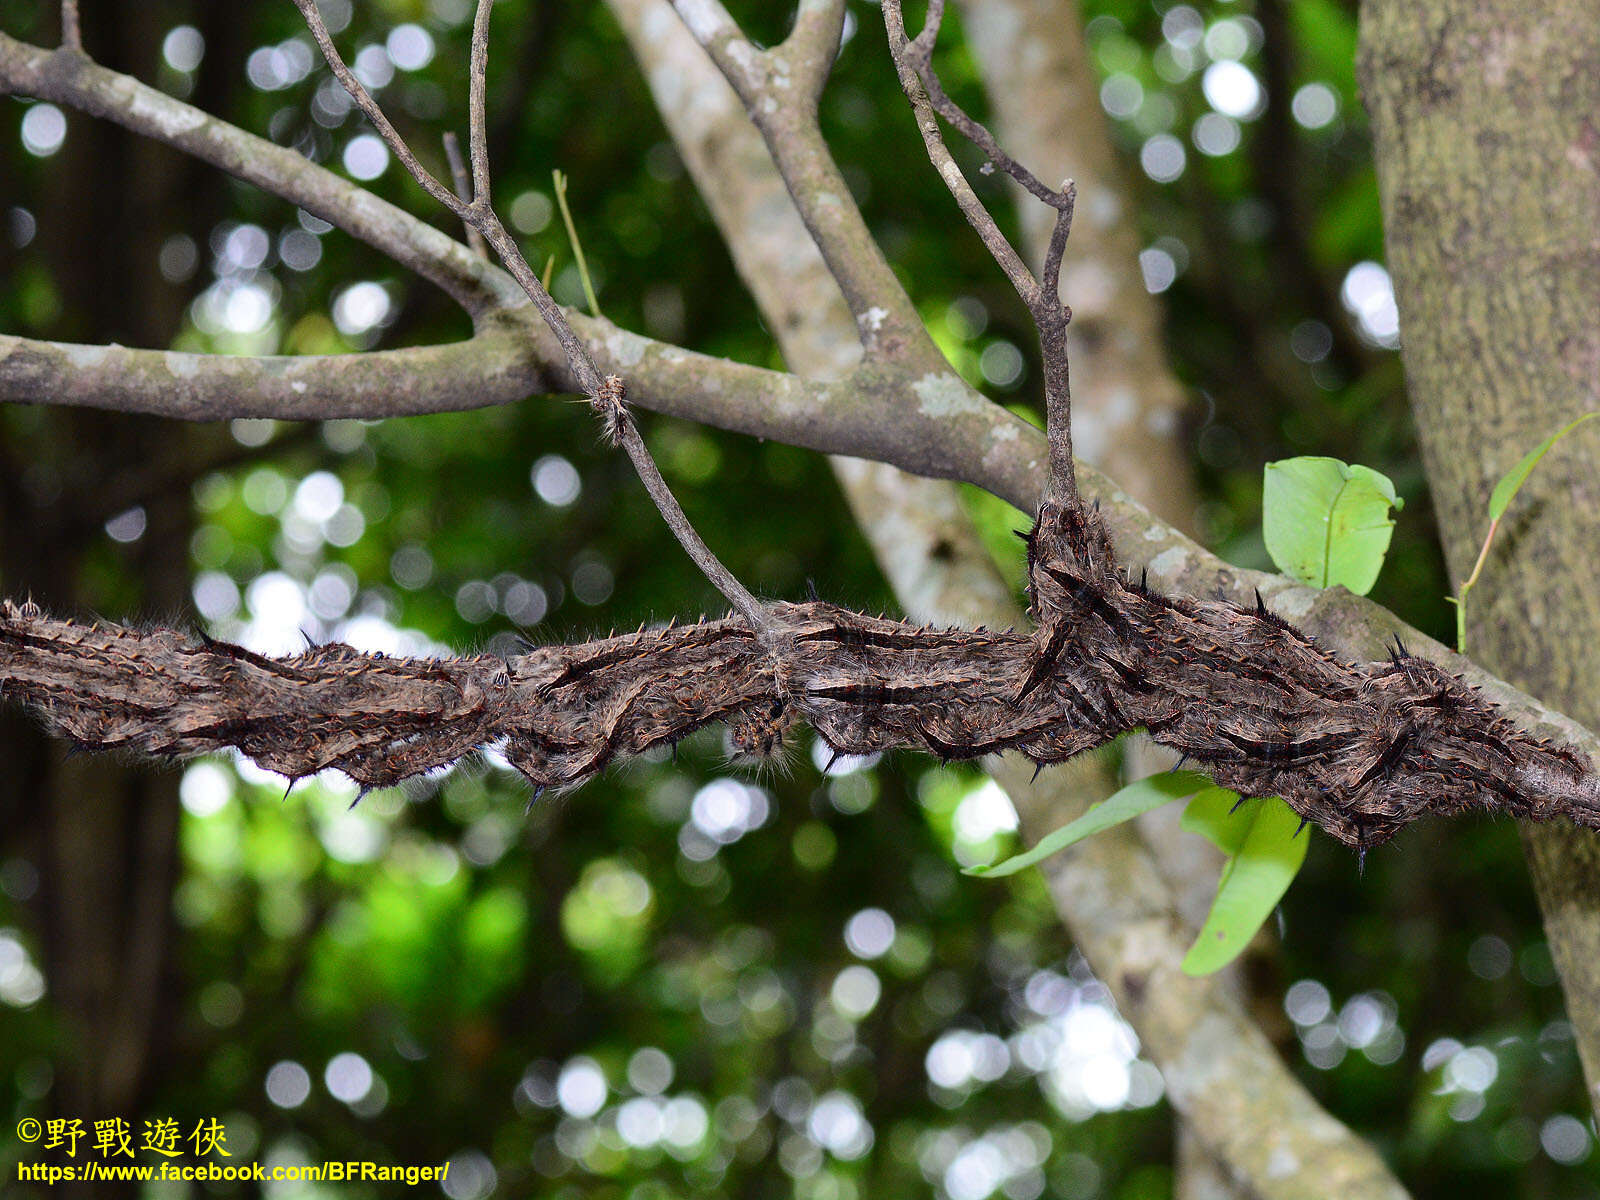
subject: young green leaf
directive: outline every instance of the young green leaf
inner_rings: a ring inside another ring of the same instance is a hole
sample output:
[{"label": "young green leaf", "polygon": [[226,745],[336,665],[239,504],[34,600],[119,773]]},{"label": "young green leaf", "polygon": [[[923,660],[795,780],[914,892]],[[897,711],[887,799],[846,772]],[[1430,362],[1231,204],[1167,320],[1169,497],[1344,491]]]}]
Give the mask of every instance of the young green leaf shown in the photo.
[{"label": "young green leaf", "polygon": [[[1260,802],[1251,814],[1237,853],[1225,864],[1215,898],[1202,930],[1181,965],[1184,973],[1195,976],[1213,973],[1232,961],[1244,949],[1264,921],[1270,916],[1303,862],[1310,839],[1296,836],[1300,823],[1299,816],[1280,799],[1269,798]],[[1236,820],[1245,821],[1243,809]]]},{"label": "young green leaf", "polygon": [[1200,834],[1208,839],[1226,856],[1231,858],[1239,852],[1263,799],[1251,798],[1241,802],[1238,793],[1213,785],[1190,799],[1181,817],[1180,826],[1184,831]]},{"label": "young green leaf", "polygon": [[1547,438],[1501,478],[1494,489],[1489,504],[1489,518],[1496,522],[1506,511],[1510,504],[1544,455],[1559,441],[1583,423],[1600,415],[1600,411],[1592,411],[1577,418]]},{"label": "young green leaf", "polygon": [[1077,819],[1045,836],[1029,851],[992,865],[967,868],[965,874],[981,877],[996,877],[1014,874],[1083,839],[1172,801],[1211,787],[1208,777],[1193,771],[1176,771],[1154,775],[1134,782],[1088,810]]},{"label": "young green leaf", "polygon": [[1281,572],[1320,589],[1339,584],[1359,595],[1369,591],[1376,579],[1388,549],[1394,524],[1389,510],[1404,507],[1390,480],[1378,471],[1326,457],[1306,456],[1269,463],[1265,470],[1263,505],[1264,538],[1269,553]]},{"label": "young green leaf", "polygon": [[1586,421],[1600,415],[1600,411],[1593,411],[1577,418],[1547,438],[1501,478],[1492,492],[1489,505],[1490,522],[1471,574],[1460,586],[1456,596],[1445,598],[1456,607],[1456,648],[1458,653],[1466,654],[1466,613],[1468,597],[1480,576],[1504,514],[1537,465],[1555,444]]}]

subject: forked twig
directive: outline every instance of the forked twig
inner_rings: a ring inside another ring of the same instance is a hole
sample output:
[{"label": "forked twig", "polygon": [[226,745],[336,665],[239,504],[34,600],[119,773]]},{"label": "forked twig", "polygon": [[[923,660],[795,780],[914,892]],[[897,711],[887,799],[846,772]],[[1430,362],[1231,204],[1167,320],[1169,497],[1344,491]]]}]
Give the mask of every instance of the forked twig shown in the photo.
[{"label": "forked twig", "polygon": [[600,418],[609,440],[624,449],[669,528],[704,575],[752,627],[764,644],[775,640],[779,632],[775,617],[733,576],[698,535],[659,472],[625,405],[625,383],[615,375],[603,375],[491,206],[485,112],[486,71],[489,16],[495,0],[478,0],[473,29],[469,91],[469,147],[473,192],[470,201],[457,196],[422,165],[369,92],[341,57],[314,0],[294,0],[330,68],[409,173],[430,195],[483,237],[535,306],[560,343],[583,390]]},{"label": "forked twig", "polygon": [[672,0],[684,24],[738,96],[766,146],[805,227],[855,318],[865,360],[890,361],[922,371],[948,368],[854,201],[818,127],[813,91],[820,88],[837,54],[844,10],[837,0],[806,0],[797,15],[795,28],[783,44],[761,51],[747,37],[718,0]]},{"label": "forked twig", "polygon": [[[1079,505],[1070,422],[1070,387],[1065,335],[1072,315],[1059,296],[1059,273],[1075,210],[1076,188],[1069,179],[1060,190],[1049,188],[1003,150],[990,132],[961,109],[945,93],[932,66],[932,52],[943,16],[944,0],[930,0],[927,22],[915,39],[908,39],[900,0],[882,0],[890,51],[903,88],[911,105],[929,158],[965,217],[1028,308],[1039,332],[1045,388],[1049,474],[1044,500],[1046,506],[1076,509]],[[970,184],[940,134],[937,116],[942,116],[986,153],[991,161],[1033,195],[1056,210],[1057,217],[1039,279],[1035,278]]]},{"label": "forked twig", "polygon": [[792,81],[806,103],[814,111],[823,87],[835,61],[843,30],[845,14],[845,0],[802,0],[789,35],[774,50],[785,57],[794,77]]}]

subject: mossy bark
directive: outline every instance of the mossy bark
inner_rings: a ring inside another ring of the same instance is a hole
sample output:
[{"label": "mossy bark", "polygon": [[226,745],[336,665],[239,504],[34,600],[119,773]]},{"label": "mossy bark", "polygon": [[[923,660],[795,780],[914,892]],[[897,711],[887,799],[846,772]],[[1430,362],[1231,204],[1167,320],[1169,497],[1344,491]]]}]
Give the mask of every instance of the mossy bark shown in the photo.
[{"label": "mossy bark", "polygon": [[[1469,573],[1487,527],[1486,505],[1496,480],[1547,435],[1578,414],[1600,407],[1600,22],[1591,0],[1364,0],[1360,80],[1374,130],[1389,263],[1396,285],[1405,370],[1451,573],[1459,581]],[[1600,540],[1600,484],[1593,431],[1584,431],[1546,457],[1508,515],[1467,613],[1468,649],[1485,667],[1592,727],[1600,721],[1600,576],[1593,563]],[[1600,1080],[1600,838],[1563,824],[1527,828],[1525,845],[1593,1099]]]}]

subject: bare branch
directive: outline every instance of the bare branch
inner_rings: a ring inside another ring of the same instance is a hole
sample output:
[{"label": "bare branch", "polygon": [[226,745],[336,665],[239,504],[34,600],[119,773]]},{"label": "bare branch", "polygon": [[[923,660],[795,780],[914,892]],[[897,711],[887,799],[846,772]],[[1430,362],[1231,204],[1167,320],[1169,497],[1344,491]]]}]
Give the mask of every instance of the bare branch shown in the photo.
[{"label": "bare branch", "polygon": [[[926,87],[935,111],[986,154],[991,161],[1037,199],[1061,212],[1071,208],[1065,192],[1045,185],[1025,166],[1008,154],[988,129],[969,115],[947,95],[932,66],[932,55],[942,23],[945,0],[931,0],[924,29],[908,45],[905,52],[906,58]],[[897,4],[895,19],[903,34],[904,30]]]},{"label": "bare branch", "polygon": [[[904,90],[911,104],[928,157],[955,200],[961,211],[1031,312],[1036,315],[1041,297],[1039,284],[970,185],[944,142],[929,99],[925,81],[920,76],[904,26],[900,6],[893,0],[883,5],[891,52]],[[930,29],[935,29],[933,11],[930,6]]]},{"label": "bare branch", "polygon": [[[362,83],[344,63],[313,0],[294,0],[331,69],[408,172],[429,194],[482,234],[559,340],[588,397],[596,401],[603,379],[593,362],[488,204],[486,192],[465,203],[423,167]],[[480,158],[486,166],[485,153],[480,145],[483,123],[481,111],[473,113],[471,135],[475,194]],[[486,55],[475,23],[473,74],[475,81],[471,86],[479,103],[482,99],[482,79],[478,69],[480,49]],[[490,3],[481,5],[477,20],[486,25]]]},{"label": "bare branch", "polygon": [[619,375],[602,376],[592,356],[534,272],[490,205],[484,107],[488,22],[494,0],[480,0],[475,19],[472,48],[470,138],[474,191],[472,202],[465,203],[428,173],[339,54],[313,0],[295,0],[328,64],[397,157],[423,188],[480,233],[493,249],[556,337],[583,391],[598,414],[609,440],[624,449],[670,530],[702,573],[742,616],[765,645],[780,636],[776,620],[726,568],[695,531],[662,478],[625,405],[625,385]]},{"label": "bare branch", "polygon": [[[1160,301],[1147,292],[1136,260],[1141,246],[1137,206],[1121,175],[1081,20],[1064,20],[1061,0],[961,0],[962,31],[995,115],[996,135],[1044,178],[1074,177],[1081,192],[1097,199],[1077,215],[1070,262],[1064,269],[1061,287],[1073,300],[1072,344],[1073,426],[1081,450],[1090,433],[1093,462],[1160,517],[1186,530],[1193,523],[1195,502],[1187,451],[1177,434],[1189,395],[1166,361]],[[1058,211],[1033,202],[1018,184],[1016,212],[1024,236],[1017,246],[1037,271],[1060,220]]]},{"label": "bare branch", "polygon": [[468,220],[473,206],[459,199],[452,190],[435,178],[419,161],[367,89],[343,60],[317,7],[316,0],[294,0],[325,59],[343,87],[378,132],[385,143],[411,176],[438,202],[464,220]]},{"label": "bare branch", "polygon": [[441,288],[477,318],[495,309],[518,307],[527,302],[510,278],[477,258],[460,242],[360,187],[311,162],[293,150],[252,135],[127,76],[98,66],[79,55],[51,51],[22,43],[0,32],[0,93],[32,96],[86,112],[161,142],[219,168],[338,226]]},{"label": "bare branch", "polygon": [[[1076,193],[1070,179],[1060,192],[1044,187],[1030,172],[1001,151],[991,134],[945,97],[930,60],[943,11],[943,0],[930,0],[927,26],[914,42],[907,40],[900,0],[882,0],[891,55],[932,162],[963,213],[1029,309],[1039,331],[1045,388],[1049,474],[1044,494],[1045,509],[1075,511],[1081,507],[1074,464],[1066,332],[1072,315],[1059,296],[1059,272],[1073,217]],[[1012,177],[1059,212],[1045,258],[1042,286],[1033,276],[971,187],[944,143],[934,116],[934,94],[945,98],[942,112]],[[1054,529],[1054,518],[1042,522],[1048,533]]]},{"label": "bare branch", "polygon": [[[947,367],[854,202],[815,122],[815,106],[794,103],[791,71],[820,81],[838,48],[819,36],[827,15],[823,4],[801,10],[807,21],[801,41],[770,51],[757,51],[717,0],[673,0],[676,11],[739,97],[766,144],[807,229],[850,306],[866,356],[913,364],[923,372]],[[797,60],[801,49],[812,56],[803,64]]]},{"label": "bare branch", "polygon": [[720,0],[672,0],[675,9],[696,40],[716,60],[718,52],[711,50],[714,45],[725,55],[729,46],[735,47],[734,54],[742,57],[756,51]]},{"label": "bare branch", "polygon": [[488,158],[487,129],[485,110],[486,100],[487,51],[490,17],[495,0],[478,0],[471,39],[469,77],[469,137],[474,203],[485,209],[491,208],[491,181]]},{"label": "bare branch", "polygon": [[745,588],[708,548],[695,530],[660,473],[626,408],[624,385],[619,376],[610,375],[605,378],[599,399],[605,407],[602,417],[612,441],[624,449],[646,489],[667,524],[701,572],[736,609],[763,643],[770,643],[778,637],[781,623]]},{"label": "bare branch", "polygon": [[61,0],[60,8],[61,16],[61,46],[65,49],[79,52],[83,52],[79,7],[79,0]]},{"label": "bare branch", "polygon": [[[472,186],[467,167],[460,150],[459,140],[454,132],[446,130],[442,136],[443,148],[451,171],[453,183],[457,194],[463,201],[470,202],[472,197]],[[487,261],[487,249],[481,234],[471,223],[463,223],[469,247],[481,258]]]},{"label": "bare branch", "polygon": [[[197,421],[249,418],[289,420],[371,419],[496,406],[539,394],[583,391],[553,336],[527,307],[480,322],[481,332],[470,340],[442,345],[334,356],[238,357],[39,341],[0,334],[0,402],[91,407]],[[703,355],[625,331],[608,321],[570,312],[569,318],[603,372],[628,376],[631,403],[661,413],[826,453],[846,453],[890,462],[919,474],[973,480],[1020,506],[1033,504],[1043,480],[1044,440],[1033,425],[969,392],[954,375],[936,379],[937,393],[890,373],[869,372],[827,383]],[[949,396],[943,407],[922,404],[926,394]]]},{"label": "bare branch", "polygon": [[1118,575],[1113,562],[1056,557],[1034,546],[1033,587],[1060,586],[1075,606],[1073,629],[1040,673],[1034,639],[1023,633],[927,629],[818,604],[774,606],[785,639],[768,642],[762,626],[739,618],[568,647],[546,647],[517,659],[408,659],[365,655],[335,644],[277,661],[217,643],[196,644],[170,631],[147,633],[53,621],[32,608],[0,601],[0,675],[10,696],[29,704],[83,748],[184,756],[232,747],[293,778],[336,767],[366,786],[383,786],[454,761],[492,739],[506,737],[505,756],[539,788],[582,782],[616,757],[679,739],[714,720],[771,752],[792,720],[804,718],[833,749],[857,755],[909,746],[951,761],[1016,749],[1038,764],[1060,763],[1136,728],[1200,764],[1217,782],[1246,796],[1279,795],[1305,819],[1363,853],[1419,817],[1480,812],[1534,819],[1562,817],[1600,829],[1600,778],[1579,750],[1526,735],[1460,679],[1398,647],[1384,663],[1350,664],[1328,655],[1280,618],[1218,602],[1163,596]]},{"label": "bare branch", "polygon": [[[1041,449],[1031,426],[974,392],[943,364],[886,264],[893,313],[868,305],[857,325],[864,342],[892,356],[919,347],[908,377],[874,370],[831,392],[720,363],[572,315],[604,367],[584,382],[567,373],[562,349],[541,342],[520,353],[502,341],[500,355],[476,362],[471,354],[438,348],[429,379],[441,391],[435,406],[401,370],[405,360],[384,358],[369,364],[317,358],[291,364],[266,359],[259,373],[245,361],[125,350],[119,347],[75,347],[18,339],[0,342],[0,399],[33,403],[59,402],[204,419],[238,416],[310,417],[399,414],[507,402],[525,378],[584,392],[610,372],[631,376],[644,367],[651,377],[635,381],[631,399],[643,406],[822,451],[868,455],[923,474],[972,479],[1029,510],[1039,494]],[[97,115],[204,160],[324,218],[434,282],[487,325],[527,302],[517,282],[435,228],[292,151],[233,127],[132,79],[77,58],[65,58],[0,34],[0,90],[47,99]],[[882,258],[830,163],[835,184],[824,207],[848,207],[852,233],[834,244],[849,255],[857,239],[882,263]],[[913,386],[938,388],[941,403],[928,406]],[[290,388],[297,384],[328,400],[320,406]],[[393,404],[385,404],[384,389],[393,383]]]},{"label": "bare branch", "polygon": [[791,79],[814,114],[823,87],[837,57],[843,32],[845,9],[845,0],[801,0],[790,35],[772,52],[791,67]]}]

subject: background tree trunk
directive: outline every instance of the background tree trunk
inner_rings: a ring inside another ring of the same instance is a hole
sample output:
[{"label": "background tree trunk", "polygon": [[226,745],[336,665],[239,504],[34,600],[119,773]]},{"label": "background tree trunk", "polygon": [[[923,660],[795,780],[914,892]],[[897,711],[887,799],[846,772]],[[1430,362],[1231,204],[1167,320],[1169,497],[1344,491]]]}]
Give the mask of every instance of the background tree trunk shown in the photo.
[{"label": "background tree trunk", "polygon": [[[1416,4],[1369,0],[1362,7],[1361,85],[1373,123],[1389,261],[1397,291],[1407,377],[1450,570],[1457,581],[1469,574],[1487,525],[1486,502],[1499,476],[1565,421],[1600,405],[1600,21],[1588,0],[1548,0],[1532,6],[1510,0],[1437,0]],[[1590,556],[1600,544],[1600,482],[1593,468],[1593,434],[1584,432],[1546,458],[1508,516],[1468,610],[1468,649],[1484,666],[1591,726],[1600,721],[1600,582]],[[1536,888],[1590,1088],[1600,1084],[1600,850],[1593,836],[1564,824],[1527,826],[1525,837]]]},{"label": "background tree trunk", "polygon": [[[35,906],[52,1006],[65,1034],[53,1115],[84,1122],[119,1116],[130,1122],[138,1149],[138,1115],[156,1077],[180,992],[174,985],[172,895],[179,875],[177,770],[105,756],[75,758],[24,714],[0,716],[0,757],[23,783],[3,810],[8,835],[1,845],[39,863],[41,884]],[[192,465],[226,430],[187,428],[125,414],[39,410],[26,445],[9,446],[0,430],[0,576],[9,592],[29,595],[56,610],[126,619],[180,614],[188,608]],[[184,319],[186,291],[163,280],[156,267],[161,244],[172,233],[186,232],[202,246],[222,209],[222,186],[216,172],[153,141],[130,139],[106,123],[76,119],[62,168],[37,195],[20,195],[39,215],[40,247],[61,294],[55,336],[146,346],[168,346]],[[87,50],[109,65],[147,76],[158,59],[162,36],[187,10],[99,2],[82,5]],[[197,102],[225,107],[237,83],[236,59],[227,53],[240,22],[219,10],[204,21],[214,54],[197,78]],[[109,553],[107,496],[141,497],[146,527],[138,539]],[[76,1183],[60,1190],[81,1196],[122,1195],[118,1184]]]}]

